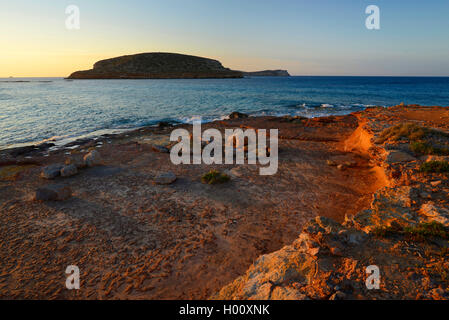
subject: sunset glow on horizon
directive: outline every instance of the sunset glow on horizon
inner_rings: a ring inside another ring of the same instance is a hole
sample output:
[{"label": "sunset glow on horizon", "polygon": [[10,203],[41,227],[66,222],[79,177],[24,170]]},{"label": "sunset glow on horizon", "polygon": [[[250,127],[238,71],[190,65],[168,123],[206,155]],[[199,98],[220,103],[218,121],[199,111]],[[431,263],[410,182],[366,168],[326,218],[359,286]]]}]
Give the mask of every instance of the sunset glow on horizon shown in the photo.
[{"label": "sunset glow on horizon", "polygon": [[[146,52],[175,52],[217,59],[226,67],[236,70],[252,71],[270,69],[286,69],[293,75],[350,75],[449,76],[449,37],[448,2],[434,0],[423,3],[416,1],[404,3],[381,0],[376,2],[381,11],[381,30],[366,30],[364,23],[366,18],[365,7],[371,3],[367,1],[321,1],[317,4],[306,1],[260,1],[256,3],[233,1],[219,2],[200,0],[189,3],[182,1],[146,1],[134,0],[126,2],[92,1],[83,0],[54,2],[49,0],[34,2],[19,0],[12,2],[0,0],[0,4],[4,10],[0,11],[0,20],[2,48],[0,52],[0,77],[65,77],[77,70],[90,69],[96,61],[117,56]],[[81,30],[69,30],[65,27],[66,7],[72,4],[80,8]]]}]

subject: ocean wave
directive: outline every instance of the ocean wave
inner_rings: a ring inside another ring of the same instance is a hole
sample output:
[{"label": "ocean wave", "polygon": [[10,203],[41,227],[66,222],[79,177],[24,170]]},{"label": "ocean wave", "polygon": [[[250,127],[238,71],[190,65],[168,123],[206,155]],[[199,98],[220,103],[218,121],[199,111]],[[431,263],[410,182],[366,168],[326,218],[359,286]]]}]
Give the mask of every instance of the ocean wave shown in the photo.
[{"label": "ocean wave", "polygon": [[[313,117],[345,114],[375,105],[395,105],[402,102],[431,105],[446,105],[449,97],[448,84],[449,80],[443,78],[433,79],[429,82],[428,78],[394,79],[405,85],[392,88],[383,85],[389,79],[369,78],[331,78],[292,77],[288,79],[266,78],[248,79],[244,81],[231,79],[207,81],[190,80],[174,81],[78,81],[70,82],[66,80],[54,78],[0,78],[0,81],[13,83],[0,83],[0,119],[0,146],[16,143],[35,141],[42,138],[53,139],[58,143],[68,135],[79,136],[95,130],[128,129],[156,125],[161,121],[169,122],[192,123],[193,115],[202,116],[203,122],[226,119],[231,112],[238,111],[254,116],[269,116],[298,115]],[[53,84],[38,83],[52,81]],[[416,85],[410,86],[410,81]]]}]

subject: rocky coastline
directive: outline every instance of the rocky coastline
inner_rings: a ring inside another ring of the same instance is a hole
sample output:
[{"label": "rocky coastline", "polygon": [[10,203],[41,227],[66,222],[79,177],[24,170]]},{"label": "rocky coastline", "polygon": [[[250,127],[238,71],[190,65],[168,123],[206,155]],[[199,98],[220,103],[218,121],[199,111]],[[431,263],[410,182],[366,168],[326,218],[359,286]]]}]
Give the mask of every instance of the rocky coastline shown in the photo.
[{"label": "rocky coastline", "polygon": [[[448,299],[449,209],[449,109],[441,107],[396,106],[388,108],[371,108],[348,115],[309,119],[300,117],[248,117],[236,111],[230,119],[207,124],[203,128],[232,128],[279,129],[279,172],[274,176],[259,176],[255,165],[172,165],[169,159],[171,124],[165,123],[120,134],[76,141],[58,150],[52,150],[49,144],[0,151],[0,262],[0,297],[32,299],[323,299]],[[66,265],[80,265],[83,291],[67,291],[61,282]],[[377,265],[381,271],[380,290],[368,290],[366,286],[366,266]],[[229,178],[218,184],[211,183],[215,171]],[[191,126],[184,124],[179,126],[191,131]]]},{"label": "rocky coastline", "polygon": [[[259,257],[245,274],[220,290],[212,299],[251,299],[298,300],[321,299],[339,300],[354,299],[422,299],[445,300],[449,298],[448,284],[449,220],[449,119],[447,110],[440,109],[441,113],[434,114],[435,108],[397,106],[387,109],[371,108],[356,114],[360,125],[345,142],[345,150],[366,155],[381,173],[384,186],[374,193],[370,206],[353,215],[345,215],[344,221],[340,223],[326,217],[318,216],[303,227],[302,231],[294,242],[278,251]],[[373,290],[366,286],[366,268],[373,265],[379,268],[381,277],[379,289]],[[415,148],[417,141],[436,140],[443,145],[434,152],[424,152]],[[446,169],[426,170],[427,165],[437,163]]]},{"label": "rocky coastline", "polygon": [[158,52],[154,53],[143,53],[112,58],[99,61],[94,64],[93,69],[73,72],[67,79],[202,79],[225,78],[262,77],[270,76],[281,77],[289,77],[290,75],[287,70],[268,70],[252,72],[235,71],[224,67],[219,61],[206,58],[174,53],[165,53]]}]

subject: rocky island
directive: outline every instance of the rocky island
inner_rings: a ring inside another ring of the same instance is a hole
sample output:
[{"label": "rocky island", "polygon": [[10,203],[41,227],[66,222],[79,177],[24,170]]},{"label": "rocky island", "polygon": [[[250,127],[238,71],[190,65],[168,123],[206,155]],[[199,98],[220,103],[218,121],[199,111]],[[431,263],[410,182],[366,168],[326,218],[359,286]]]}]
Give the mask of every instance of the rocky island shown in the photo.
[{"label": "rocky island", "polygon": [[124,56],[107,59],[96,62],[91,70],[77,71],[71,74],[67,79],[192,79],[215,78],[242,78],[243,74],[239,71],[234,71],[224,67],[219,61],[206,58],[188,55],[172,53],[161,53],[144,53]]},{"label": "rocky island", "polygon": [[263,70],[265,71],[247,72],[242,72],[244,76],[259,77],[271,76],[278,77],[290,77],[290,75],[287,70]]}]

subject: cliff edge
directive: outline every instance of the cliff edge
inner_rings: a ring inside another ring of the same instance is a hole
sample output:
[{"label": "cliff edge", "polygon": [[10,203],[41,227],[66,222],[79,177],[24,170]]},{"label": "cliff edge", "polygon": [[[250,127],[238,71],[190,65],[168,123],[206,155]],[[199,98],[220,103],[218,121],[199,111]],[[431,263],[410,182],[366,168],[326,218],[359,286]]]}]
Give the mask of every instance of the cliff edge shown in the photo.
[{"label": "cliff edge", "polygon": [[[345,151],[356,152],[369,159],[372,166],[378,173],[385,186],[374,194],[370,206],[354,215],[347,215],[343,224],[319,215],[304,227],[295,241],[279,250],[259,257],[245,273],[213,295],[210,299],[290,300],[328,299],[332,300],[357,299],[426,299],[449,300],[449,203],[448,199],[449,189],[449,112],[446,107],[395,106],[390,108],[370,108],[356,114],[360,126],[343,145]],[[373,284],[368,267],[379,270],[378,287],[369,287]],[[328,166],[337,166],[333,161],[328,161]],[[345,166],[338,165],[343,171]]]}]

